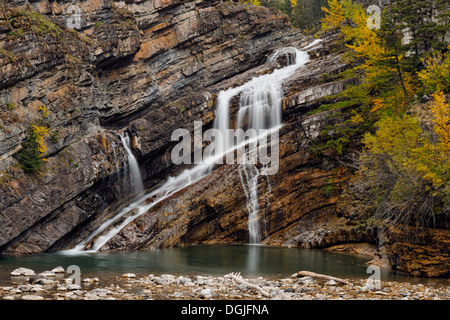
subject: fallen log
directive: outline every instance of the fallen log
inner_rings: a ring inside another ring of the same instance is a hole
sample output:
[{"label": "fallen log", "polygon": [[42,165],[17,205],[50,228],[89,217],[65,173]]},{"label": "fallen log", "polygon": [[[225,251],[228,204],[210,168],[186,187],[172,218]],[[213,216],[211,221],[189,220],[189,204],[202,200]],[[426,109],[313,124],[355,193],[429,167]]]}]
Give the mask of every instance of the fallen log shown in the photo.
[{"label": "fallen log", "polygon": [[327,280],[333,280],[338,283],[341,283],[346,284],[349,282],[343,279],[330,276],[316,273],[308,271],[300,271],[297,273],[297,277],[303,277],[308,276],[316,279]]},{"label": "fallen log", "polygon": [[240,275],[240,273],[230,273],[229,275],[236,283],[245,285],[250,289],[252,289],[258,292],[262,295],[269,298],[270,296],[270,294],[265,291],[260,287],[254,284],[252,284],[244,280]]}]

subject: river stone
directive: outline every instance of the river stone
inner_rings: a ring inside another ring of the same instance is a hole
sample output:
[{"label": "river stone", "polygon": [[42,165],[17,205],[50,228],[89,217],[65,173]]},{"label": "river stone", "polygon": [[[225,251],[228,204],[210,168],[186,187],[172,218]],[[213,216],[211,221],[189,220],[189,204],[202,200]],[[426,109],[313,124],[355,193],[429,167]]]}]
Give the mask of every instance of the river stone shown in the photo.
[{"label": "river stone", "polygon": [[158,285],[164,285],[169,284],[169,281],[167,279],[163,279],[159,277],[155,277],[154,280],[154,282]]},{"label": "river stone", "polygon": [[99,298],[96,294],[90,293],[89,292],[84,295],[84,300],[98,300]]},{"label": "river stone", "polygon": [[33,270],[26,268],[21,267],[21,268],[16,269],[13,271],[12,271],[10,275],[13,276],[30,276],[35,275],[35,272]]},{"label": "river stone", "polygon": [[184,284],[183,285],[189,282],[192,282],[192,279],[185,277],[181,276],[177,278],[176,277],[176,282],[180,284]]},{"label": "river stone", "polygon": [[42,286],[43,285],[37,284],[34,285],[33,284],[29,291],[32,292],[40,292],[45,291]]},{"label": "river stone", "polygon": [[68,286],[67,284],[67,289],[70,290],[78,290],[82,289],[82,287],[78,285],[74,284],[69,284]]},{"label": "river stone", "polygon": [[102,288],[96,288],[92,290],[91,293],[95,294],[101,297],[107,297],[105,296],[110,295],[114,293],[111,290]]},{"label": "river stone", "polygon": [[335,281],[331,279],[331,280],[328,281],[324,284],[327,286],[333,286],[337,285],[336,281]]},{"label": "river stone", "polygon": [[23,300],[43,300],[45,299],[41,296],[37,295],[25,295],[20,298]]},{"label": "river stone", "polygon": [[211,297],[213,293],[211,289],[210,288],[206,288],[206,289],[201,290],[199,296],[201,297],[199,298],[203,298],[206,299]]},{"label": "river stone", "polygon": [[125,273],[127,274],[124,274],[123,273],[122,278],[136,278],[136,275],[133,273]]},{"label": "river stone", "polygon": [[241,291],[246,291],[248,288],[246,284],[241,284],[237,286],[236,289],[237,289]]},{"label": "river stone", "polygon": [[314,279],[312,277],[308,276],[304,277],[302,277],[297,280],[299,283],[307,285],[312,284],[314,283]]},{"label": "river stone", "polygon": [[59,267],[52,268],[54,269],[50,270],[56,274],[65,273],[65,271],[63,267],[61,266],[57,266]]},{"label": "river stone", "polygon": [[40,274],[46,277],[55,277],[56,275],[56,273],[52,271],[45,271],[41,273]]},{"label": "river stone", "polygon": [[31,284],[26,284],[24,285],[19,285],[17,288],[22,291],[25,292],[29,292],[31,290],[32,286]]},{"label": "river stone", "polygon": [[28,281],[29,281],[30,284],[36,284],[34,283],[40,284],[42,280],[47,279],[44,275],[40,274],[36,274],[38,275],[34,275],[30,277]]}]

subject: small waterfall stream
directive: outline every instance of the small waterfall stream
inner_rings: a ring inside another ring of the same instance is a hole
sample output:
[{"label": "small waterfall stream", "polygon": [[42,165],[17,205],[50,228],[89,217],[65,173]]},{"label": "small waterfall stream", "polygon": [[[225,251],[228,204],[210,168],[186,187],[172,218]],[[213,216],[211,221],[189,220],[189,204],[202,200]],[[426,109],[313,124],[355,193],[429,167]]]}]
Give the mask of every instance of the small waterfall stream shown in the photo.
[{"label": "small waterfall stream", "polygon": [[[279,127],[282,122],[281,120],[282,100],[284,96],[282,88],[283,80],[288,77],[301,66],[305,65],[309,60],[309,55],[304,51],[300,51],[292,47],[278,49],[269,57],[268,63],[280,59],[286,64],[285,68],[275,70],[270,76],[256,78],[245,85],[240,98],[240,103],[237,118],[236,128],[241,129],[249,128],[257,130],[266,129],[273,129]],[[246,159],[252,159],[247,163],[243,163],[240,167],[240,177],[241,183],[246,195],[247,207],[249,211],[248,225],[249,239],[249,244],[259,244],[262,239],[261,225],[259,216],[260,212],[258,184],[258,180],[261,175],[261,171],[256,164],[256,150],[249,149]],[[266,174],[267,182],[267,189],[271,190],[270,180]]]},{"label": "small waterfall stream", "polygon": [[[283,81],[292,75],[298,69],[310,61],[308,49],[321,41],[316,40],[307,47],[301,50],[291,47],[278,50],[269,58],[268,62],[275,61],[281,57],[285,59],[287,66],[280,69],[275,69],[272,73],[256,77],[241,86],[221,91],[218,96],[214,128],[220,131],[225,138],[231,126],[230,115],[230,103],[232,98],[240,94],[240,106],[237,116],[236,128],[257,130],[262,129],[278,130],[281,125],[281,114],[283,93],[282,89]],[[251,144],[251,141],[239,141],[237,145],[226,145],[210,159],[205,160],[200,164],[184,171],[177,176],[171,177],[160,187],[148,194],[143,195],[110,219],[106,221],[96,230],[74,248],[66,251],[74,253],[85,251],[96,252],[133,220],[145,213],[151,208],[175,193],[200,180],[210,173],[213,169],[215,160],[240,147],[244,144]],[[243,163],[240,170],[241,182],[246,195],[247,205],[249,212],[249,237],[250,243],[256,244],[261,242],[261,229],[258,217],[260,211],[258,201],[258,179],[262,174],[255,164]],[[137,162],[131,150],[129,136],[121,136],[125,148],[128,153],[130,172],[136,193],[140,193],[143,189]],[[248,156],[252,159],[255,151],[250,148]],[[228,143],[232,139],[225,139]]]},{"label": "small waterfall stream", "polygon": [[130,174],[130,182],[133,188],[133,192],[135,195],[139,195],[143,192],[144,188],[142,178],[137,160],[134,155],[131,149],[131,140],[129,135],[123,132],[120,136],[123,145],[127,153],[128,159],[128,167]]}]

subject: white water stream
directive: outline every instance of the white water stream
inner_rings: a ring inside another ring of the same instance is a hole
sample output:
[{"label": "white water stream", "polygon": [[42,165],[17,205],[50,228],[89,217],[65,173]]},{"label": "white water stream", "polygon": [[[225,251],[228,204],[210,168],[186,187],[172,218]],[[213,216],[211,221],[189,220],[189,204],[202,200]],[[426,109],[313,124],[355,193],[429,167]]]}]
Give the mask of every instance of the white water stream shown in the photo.
[{"label": "white water stream", "polygon": [[127,153],[128,159],[128,165],[130,172],[130,182],[133,187],[133,191],[135,195],[140,195],[144,189],[143,182],[138,163],[131,149],[131,140],[129,135],[124,133],[120,135],[120,137],[123,145]]},{"label": "white water stream", "polygon": [[[224,137],[228,134],[227,129],[231,128],[230,121],[230,102],[233,97],[240,95],[240,106],[236,121],[236,128],[249,129],[268,129],[266,136],[279,129],[281,125],[281,115],[283,92],[282,87],[285,80],[310,61],[308,49],[321,41],[317,40],[302,50],[291,47],[280,49],[269,57],[268,62],[274,61],[283,56],[287,62],[287,66],[283,68],[274,70],[271,74],[267,74],[254,78],[241,86],[221,91],[218,96],[214,128],[222,132]],[[106,221],[96,230],[74,248],[65,252],[72,253],[78,253],[82,251],[96,252],[127,225],[132,221],[145,213],[151,208],[175,193],[200,180],[210,173],[214,166],[215,159],[220,159],[226,154],[235,150],[245,144],[252,144],[251,140],[239,141],[237,145],[226,145],[224,150],[206,161],[182,172],[179,176],[171,177],[160,187],[148,194],[142,196],[122,210],[112,218]],[[261,229],[258,217],[259,213],[258,194],[258,179],[261,174],[255,164],[245,163],[241,165],[240,177],[246,195],[247,205],[249,212],[249,242],[256,244],[261,241]],[[128,154],[131,175],[132,181],[136,183],[136,191],[142,190],[142,186],[137,183],[139,170],[136,160],[131,152],[129,137],[122,136],[122,141]],[[150,198],[154,200],[149,203],[144,201]]]}]

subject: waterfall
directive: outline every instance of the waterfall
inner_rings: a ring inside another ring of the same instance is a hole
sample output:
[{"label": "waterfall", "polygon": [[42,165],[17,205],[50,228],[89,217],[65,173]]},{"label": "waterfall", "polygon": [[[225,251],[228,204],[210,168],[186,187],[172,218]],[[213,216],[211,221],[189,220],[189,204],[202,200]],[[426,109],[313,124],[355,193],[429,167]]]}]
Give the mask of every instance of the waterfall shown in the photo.
[{"label": "waterfall", "polygon": [[[218,95],[214,124],[214,128],[226,135],[231,127],[230,114],[230,103],[232,98],[240,94],[240,106],[237,116],[236,128],[266,129],[277,130],[281,125],[281,110],[283,94],[282,89],[283,81],[293,75],[295,71],[309,62],[309,55],[306,50],[321,40],[317,40],[300,51],[295,48],[287,48],[279,50],[269,57],[268,62],[275,61],[281,57],[285,59],[287,66],[281,69],[274,70],[271,74],[267,74],[254,78],[241,86],[221,91]],[[242,145],[242,141],[236,145],[225,145],[222,152],[218,152],[210,159],[185,170],[175,177],[171,177],[162,185],[153,191],[140,197],[117,214],[112,218],[106,221],[73,249],[65,251],[69,253],[77,253],[84,251],[96,252],[127,225],[157,204],[163,201],[175,193],[200,180],[209,174],[213,169],[215,160],[221,158],[227,153],[234,151]],[[247,207],[249,211],[249,237],[250,243],[259,243],[261,239],[261,229],[258,217],[259,213],[258,194],[258,179],[262,173],[254,164],[245,163],[241,166],[240,177],[246,197]],[[132,181],[137,184],[136,189],[140,189],[138,175],[140,176],[136,160],[130,149],[130,140],[128,136],[120,136],[128,154],[130,171],[132,176]],[[253,150],[248,152],[251,160]]]},{"label": "waterfall", "polygon": [[113,152],[114,159],[115,171],[117,172],[119,169],[117,155],[115,145],[114,141],[113,143],[112,141],[111,145]]},{"label": "waterfall", "polygon": [[249,213],[248,220],[249,242],[251,244],[257,244],[261,242],[261,231],[258,214],[259,214],[258,191],[257,187],[258,185],[258,180],[260,173],[258,169],[255,165],[242,165],[240,172],[241,185],[242,184],[246,197],[246,202]]},{"label": "waterfall", "polygon": [[[292,75],[295,70],[304,65],[309,61],[309,54],[305,51],[300,51],[292,47],[278,49],[269,57],[268,62],[272,62],[281,58],[286,63],[286,67],[281,69],[276,70],[271,74],[256,78],[239,88],[234,88],[229,91],[234,95],[236,92],[241,91],[240,103],[236,123],[236,128],[240,129],[249,128],[257,130],[264,129],[273,129],[279,127],[282,123],[281,118],[281,114],[283,94],[282,86],[285,79]],[[259,219],[260,208],[258,201],[259,197],[258,186],[258,179],[261,174],[260,169],[257,167],[255,159],[255,150],[249,150],[247,157],[252,160],[247,163],[243,163],[240,167],[240,180],[246,196],[246,202],[249,213],[248,220],[248,226],[249,240],[250,244],[257,244],[261,242],[261,225]],[[267,175],[268,189],[271,190],[270,182]],[[229,106],[223,106],[223,108],[229,108]],[[232,100],[228,97],[227,101]]]},{"label": "waterfall", "polygon": [[126,151],[128,158],[128,167],[130,174],[130,182],[132,185],[134,194],[137,195],[141,194],[144,190],[142,177],[140,171],[138,163],[131,149],[131,140],[128,134],[124,133],[120,135],[121,141]]}]

